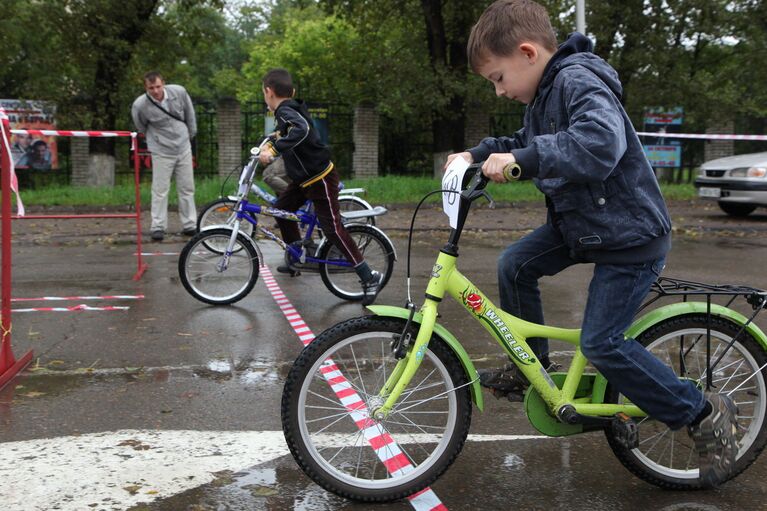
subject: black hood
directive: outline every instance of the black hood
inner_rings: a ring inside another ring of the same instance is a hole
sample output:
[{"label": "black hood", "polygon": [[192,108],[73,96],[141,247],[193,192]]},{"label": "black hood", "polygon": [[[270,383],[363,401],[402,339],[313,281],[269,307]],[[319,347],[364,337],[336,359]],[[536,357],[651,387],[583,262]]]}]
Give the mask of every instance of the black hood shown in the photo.
[{"label": "black hood", "polygon": [[545,68],[539,87],[539,91],[549,86],[556,76],[563,68],[574,65],[579,65],[588,69],[598,76],[612,91],[620,99],[622,95],[622,86],[619,80],[617,72],[600,57],[593,53],[593,45],[590,39],[582,34],[576,32],[571,34],[566,41],[562,43]]},{"label": "black hood", "polygon": [[283,101],[278,105],[278,109],[283,106],[291,108],[299,112],[304,118],[309,119],[311,118],[308,108],[307,104],[301,99],[295,99],[291,98]]}]

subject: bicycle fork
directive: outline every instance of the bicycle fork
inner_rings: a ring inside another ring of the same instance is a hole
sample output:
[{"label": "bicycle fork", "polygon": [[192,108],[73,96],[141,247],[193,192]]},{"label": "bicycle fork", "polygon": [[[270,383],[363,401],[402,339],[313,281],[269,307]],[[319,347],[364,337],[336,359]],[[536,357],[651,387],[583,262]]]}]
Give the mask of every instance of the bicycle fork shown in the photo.
[{"label": "bicycle fork", "polygon": [[379,393],[379,397],[384,401],[382,406],[372,410],[372,416],[377,420],[384,420],[393,409],[405,388],[410,382],[423,360],[431,338],[437,315],[437,302],[427,299],[421,309],[422,319],[415,342],[404,358],[400,359]]},{"label": "bicycle fork", "polygon": [[226,271],[230,259],[233,252],[240,226],[240,221],[238,218],[234,223],[232,228],[232,232],[230,236],[230,239],[224,252],[219,262],[217,263],[216,268],[219,273]]}]

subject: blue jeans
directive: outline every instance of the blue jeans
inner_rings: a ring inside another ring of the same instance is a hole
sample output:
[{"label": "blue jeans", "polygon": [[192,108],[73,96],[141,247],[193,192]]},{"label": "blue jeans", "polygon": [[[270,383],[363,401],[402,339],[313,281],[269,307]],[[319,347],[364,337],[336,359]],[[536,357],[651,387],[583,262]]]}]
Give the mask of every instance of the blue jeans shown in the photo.
[{"label": "blue jeans", "polygon": [[[594,367],[609,381],[612,386],[655,419],[663,422],[673,429],[678,429],[690,423],[703,409],[705,402],[703,395],[690,381],[681,381],[674,372],[633,339],[626,339],[623,334],[631,324],[635,314],[663,267],[665,258],[638,264],[596,264],[589,288],[581,335],[581,350]],[[579,262],[572,257],[559,232],[547,223],[505,249],[499,259],[498,271],[501,309],[530,322],[544,324],[538,281],[542,276],[552,276]],[[548,339],[531,337],[528,342],[536,355],[544,361],[548,358]]]}]

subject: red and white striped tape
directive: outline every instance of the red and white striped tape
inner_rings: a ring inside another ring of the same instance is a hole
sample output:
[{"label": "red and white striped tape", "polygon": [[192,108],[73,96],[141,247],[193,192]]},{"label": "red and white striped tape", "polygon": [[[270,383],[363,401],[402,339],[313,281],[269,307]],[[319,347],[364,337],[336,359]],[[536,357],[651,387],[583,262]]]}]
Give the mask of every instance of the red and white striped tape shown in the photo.
[{"label": "red and white striped tape", "polygon": [[12,129],[11,134],[26,134],[40,136],[58,136],[81,137],[130,137],[135,135],[135,132],[125,131],[108,131],[90,130],[86,131],[80,130],[51,130],[29,129]]},{"label": "red and white striped tape", "polygon": [[11,301],[16,302],[43,301],[59,301],[82,300],[134,300],[143,299],[145,295],[113,295],[93,296],[89,296],[64,296],[63,297],[49,296],[30,298],[12,298]]},{"label": "red and white striped tape", "polygon": [[[380,424],[370,419],[368,410],[363,400],[331,359],[326,359],[320,369],[323,376],[358,427],[380,460],[392,475],[402,475],[415,469],[394,440]],[[280,288],[267,266],[261,266],[260,271],[268,290],[305,347],[312,342],[315,336]],[[416,511],[446,511],[447,507],[442,503],[432,489],[427,488],[407,498]]]},{"label": "red and white striped tape", "polygon": [[84,304],[81,304],[69,307],[46,307],[36,308],[12,309],[12,313],[27,312],[69,312],[92,311],[116,311],[127,310],[131,307],[122,306],[92,307]]},{"label": "red and white striped tape", "polygon": [[750,135],[728,134],[696,134],[676,133],[654,132],[637,132],[638,135],[643,136],[649,136],[661,138],[703,139],[714,140],[734,140],[757,141],[767,141],[767,135]]}]

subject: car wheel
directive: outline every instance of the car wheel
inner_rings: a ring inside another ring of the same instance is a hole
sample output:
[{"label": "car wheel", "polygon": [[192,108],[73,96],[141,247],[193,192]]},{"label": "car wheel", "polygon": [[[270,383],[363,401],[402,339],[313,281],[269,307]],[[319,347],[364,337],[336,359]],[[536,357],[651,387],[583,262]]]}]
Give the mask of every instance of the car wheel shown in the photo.
[{"label": "car wheel", "polygon": [[756,206],[751,205],[747,204],[743,204],[727,202],[718,202],[719,207],[726,213],[731,216],[738,217],[743,217],[747,216],[755,210]]}]

